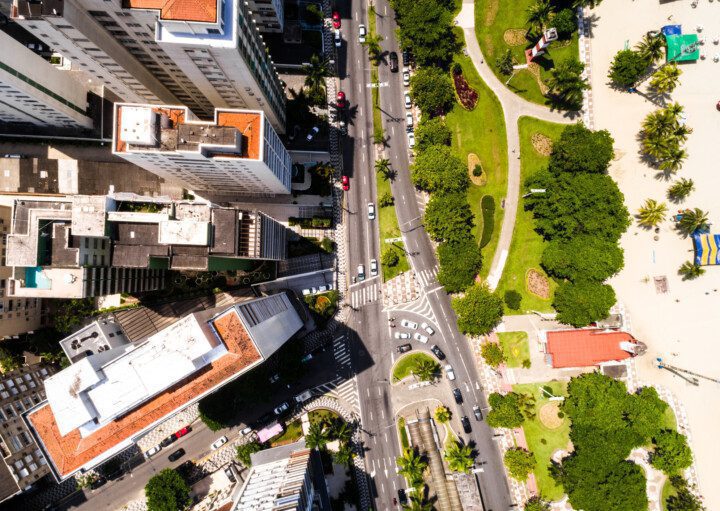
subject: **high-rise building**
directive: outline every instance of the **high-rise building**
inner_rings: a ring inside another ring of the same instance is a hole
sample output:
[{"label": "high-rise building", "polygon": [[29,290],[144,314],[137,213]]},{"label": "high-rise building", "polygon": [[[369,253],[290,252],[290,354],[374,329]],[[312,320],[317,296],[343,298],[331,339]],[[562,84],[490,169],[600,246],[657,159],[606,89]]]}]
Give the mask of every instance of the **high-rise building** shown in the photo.
[{"label": "high-rise building", "polygon": [[291,190],[292,164],[290,156],[275,131],[260,111],[216,109],[213,122],[198,121],[186,107],[127,104],[116,104],[114,118],[113,153],[164,178],[179,182],[196,192],[207,191],[223,194],[254,195],[268,195],[289,194]]},{"label": "high-rise building", "polygon": [[[14,0],[11,17],[71,62],[72,69],[80,70],[95,84],[101,84],[125,101],[163,104],[184,104],[201,117],[212,118],[214,108],[248,108],[262,110],[277,131],[284,132],[285,117],[283,89],[248,3],[241,0]],[[273,0],[272,9],[281,13],[280,0]]]},{"label": "high-rise building", "polygon": [[4,32],[0,31],[0,117],[0,125],[12,125],[91,129],[94,121],[88,116],[88,88],[69,73],[61,71]]},{"label": "high-rise building", "polygon": [[247,6],[252,15],[253,20],[257,26],[260,32],[279,33],[283,33],[284,23],[284,17],[283,0],[247,0]]}]

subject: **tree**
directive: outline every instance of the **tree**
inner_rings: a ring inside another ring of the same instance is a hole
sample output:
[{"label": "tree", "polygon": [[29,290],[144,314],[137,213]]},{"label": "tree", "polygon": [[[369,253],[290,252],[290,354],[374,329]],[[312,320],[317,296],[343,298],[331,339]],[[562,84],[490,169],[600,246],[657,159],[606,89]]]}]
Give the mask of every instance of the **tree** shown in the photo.
[{"label": "tree", "polygon": [[552,22],[553,27],[556,28],[559,39],[568,39],[577,29],[577,14],[571,9],[566,8],[561,10],[553,17]]},{"label": "tree", "polygon": [[515,428],[521,426],[525,419],[522,406],[523,401],[519,393],[511,392],[505,395],[497,393],[493,393],[489,396],[488,401],[491,409],[487,416],[487,423],[490,427],[497,428]]},{"label": "tree", "polygon": [[253,454],[260,451],[264,448],[262,444],[255,440],[253,440],[246,443],[237,446],[236,451],[236,457],[244,466],[249,468],[252,465],[251,460],[251,454]]},{"label": "tree", "polygon": [[507,450],[504,456],[504,462],[510,475],[515,479],[522,482],[526,481],[528,476],[534,469],[536,465],[536,461],[532,453],[524,449],[515,447]]},{"label": "tree", "polygon": [[399,256],[396,250],[392,247],[389,247],[382,251],[381,260],[382,265],[389,267],[393,267],[397,265],[399,261]]},{"label": "tree", "polygon": [[421,381],[431,381],[436,380],[440,372],[440,367],[438,363],[428,358],[421,358],[416,360],[413,370],[413,374]]},{"label": "tree", "polygon": [[576,58],[571,58],[561,62],[552,69],[550,76],[546,81],[550,95],[554,101],[571,109],[578,110],[582,108],[583,98],[583,91],[588,90],[590,86],[586,78],[583,78],[582,75],[585,65]]},{"label": "tree", "polygon": [[327,426],[320,422],[310,423],[308,431],[305,437],[306,446],[310,449],[325,450],[327,444],[329,439],[329,431]]},{"label": "tree", "polygon": [[682,212],[682,216],[678,223],[678,227],[680,231],[688,235],[693,233],[697,230],[707,228],[708,222],[708,213],[698,208],[687,209]]},{"label": "tree", "polygon": [[639,225],[646,227],[655,227],[665,220],[668,209],[667,204],[663,202],[659,202],[653,199],[646,199],[645,203],[639,208],[637,217]]},{"label": "tree", "polygon": [[555,292],[553,306],[557,312],[557,321],[577,327],[585,326],[594,321],[598,321],[607,317],[611,307],[616,303],[616,294],[611,286],[595,282],[580,282],[575,283],[571,282],[562,282]]},{"label": "tree", "polygon": [[512,310],[519,310],[521,305],[522,299],[522,295],[518,292],[514,290],[507,290],[504,295],[504,300],[507,307]]},{"label": "tree", "polygon": [[674,182],[668,189],[668,199],[678,202],[686,198],[694,189],[694,181],[691,179],[680,178],[680,179]]},{"label": "tree", "polygon": [[11,371],[20,367],[20,360],[18,356],[13,354],[4,348],[0,348],[0,371],[4,373]]},{"label": "tree", "polygon": [[384,180],[392,180],[395,174],[391,166],[390,160],[386,158],[382,158],[375,161],[375,171],[382,176]]},{"label": "tree", "polygon": [[353,432],[353,428],[348,422],[341,418],[337,417],[331,421],[329,425],[330,427],[329,435],[335,440],[337,440],[344,444],[349,443],[352,438]]},{"label": "tree", "polygon": [[581,123],[577,123],[564,128],[559,140],[554,143],[549,163],[550,170],[554,173],[568,172],[573,173],[606,173],[614,154],[613,145],[614,141],[610,134],[607,130],[594,131],[590,130]]},{"label": "tree", "polygon": [[441,115],[450,109],[454,103],[455,99],[452,82],[448,73],[439,68],[433,66],[431,67],[421,68],[411,77],[410,84],[410,93],[414,102],[424,114],[431,117]]},{"label": "tree", "polygon": [[506,51],[496,58],[496,66],[501,74],[508,76],[512,74],[514,67],[515,61],[511,50],[507,49]]},{"label": "tree", "polygon": [[536,0],[535,3],[528,7],[526,24],[530,26],[530,31],[543,31],[546,25],[550,19],[553,13],[553,6],[549,0]]},{"label": "tree", "polygon": [[425,497],[421,495],[414,495],[409,496],[408,503],[403,505],[402,508],[405,511],[433,511],[435,508],[433,504],[425,499]]},{"label": "tree", "polygon": [[420,68],[436,65],[444,68],[452,59],[453,54],[458,51],[459,45],[453,29],[453,23],[454,13],[444,3],[433,0],[393,0],[392,5],[398,18],[400,42],[403,48],[412,48],[414,57]]},{"label": "tree", "polygon": [[505,361],[505,356],[502,349],[498,343],[492,342],[484,342],[481,347],[481,354],[485,362],[492,367],[495,368],[497,367]]},{"label": "tree", "polygon": [[500,323],[504,311],[502,299],[498,296],[490,291],[486,285],[475,284],[466,290],[465,296],[460,298],[456,298],[452,300],[452,305],[458,317],[458,327],[464,333],[469,335],[476,336],[487,334]]},{"label": "tree", "polygon": [[593,8],[600,4],[603,0],[572,0],[571,3],[572,7],[576,9],[579,7],[584,8]]},{"label": "tree", "polygon": [[444,286],[447,292],[454,293],[463,291],[474,283],[475,277],[482,267],[482,257],[477,242],[470,236],[458,241],[444,242],[439,245],[437,250],[440,267],[437,277],[440,284]]},{"label": "tree", "polygon": [[225,395],[220,392],[216,392],[207,396],[200,400],[198,408],[200,417],[203,423],[212,431],[217,431],[230,426],[235,410],[234,406],[229,406]]},{"label": "tree", "polygon": [[433,145],[429,147],[418,155],[411,167],[411,176],[414,184],[419,188],[432,193],[437,192],[443,193],[464,192],[470,184],[466,165],[451,151],[450,147]]},{"label": "tree", "polygon": [[618,52],[615,56],[610,68],[608,76],[615,85],[622,87],[632,87],[637,81],[646,71],[651,61],[636,51],[626,49]]},{"label": "tree", "polygon": [[687,481],[681,475],[674,475],[669,478],[672,485],[677,494],[669,496],[666,500],[665,505],[667,511],[706,511],[699,498],[691,491]]},{"label": "tree", "polygon": [[90,472],[83,475],[75,476],[76,485],[76,489],[80,490],[82,489],[91,488],[93,484],[97,482],[100,478],[99,474],[92,472]]},{"label": "tree", "polygon": [[417,487],[423,484],[423,473],[427,467],[427,462],[419,453],[416,448],[406,448],[401,456],[396,459],[396,463],[399,468],[398,473],[405,477],[412,488]]},{"label": "tree", "polygon": [[339,465],[350,466],[352,465],[353,459],[355,454],[351,446],[347,443],[341,443],[339,447],[338,451],[333,453],[333,461]]},{"label": "tree", "polygon": [[92,315],[94,311],[94,304],[92,299],[78,299],[74,300],[64,301],[53,317],[54,326],[56,330],[67,335],[78,328],[85,319]]},{"label": "tree", "polygon": [[189,496],[190,488],[180,475],[173,469],[166,468],[161,471],[150,479],[145,487],[145,493],[148,511],[177,511],[189,508],[191,501]]},{"label": "tree", "polygon": [[473,214],[467,201],[466,195],[458,193],[433,195],[427,205],[424,217],[424,226],[429,236],[434,240],[439,241],[456,242],[464,239],[469,236],[473,225]]},{"label": "tree", "polygon": [[460,442],[456,440],[449,444],[444,453],[444,457],[451,471],[456,472],[469,473],[473,467],[475,462],[475,454],[471,446]]},{"label": "tree", "polygon": [[308,65],[303,66],[302,71],[306,74],[304,85],[308,88],[310,100],[314,104],[321,104],[325,96],[325,78],[330,76],[330,71],[326,62],[320,58],[318,54],[313,54]]},{"label": "tree", "polygon": [[525,502],[524,511],[550,511],[550,505],[546,502],[539,496],[534,496]]},{"label": "tree", "polygon": [[665,41],[664,36],[660,35],[645,34],[642,39],[641,42],[636,45],[636,50],[642,58],[649,62],[654,62],[662,59],[664,55]]},{"label": "tree", "polygon": [[551,241],[545,248],[542,254],[541,263],[546,272],[550,275],[559,279],[568,279],[572,281],[590,281],[601,282],[619,272],[623,266],[623,252],[616,242],[603,239],[590,235],[579,235],[567,241],[560,239]]},{"label": "tree", "polygon": [[394,198],[390,191],[386,191],[379,197],[378,202],[380,207],[388,207],[394,205]]},{"label": "tree", "polygon": [[382,48],[380,44],[383,40],[382,36],[378,34],[367,34],[365,40],[362,44],[367,48],[369,55],[370,60],[377,65],[380,61],[382,54]]},{"label": "tree", "polygon": [[445,406],[438,406],[435,410],[434,415],[437,422],[444,424],[450,421],[452,415],[449,409]]},{"label": "tree", "polygon": [[691,261],[687,261],[681,265],[677,273],[682,276],[684,280],[692,280],[700,276],[705,273],[705,269]]},{"label": "tree", "polygon": [[676,88],[679,83],[679,78],[683,71],[678,67],[676,63],[673,63],[662,67],[653,74],[649,84],[654,91],[659,94],[664,94],[671,93]]},{"label": "tree", "polygon": [[432,117],[426,116],[419,122],[415,132],[417,151],[421,152],[434,145],[450,145],[451,141],[451,132],[442,117]]},{"label": "tree", "polygon": [[656,434],[653,441],[655,447],[650,456],[650,462],[653,467],[668,474],[674,474],[689,467],[692,463],[692,453],[685,436],[673,430],[665,429]]}]

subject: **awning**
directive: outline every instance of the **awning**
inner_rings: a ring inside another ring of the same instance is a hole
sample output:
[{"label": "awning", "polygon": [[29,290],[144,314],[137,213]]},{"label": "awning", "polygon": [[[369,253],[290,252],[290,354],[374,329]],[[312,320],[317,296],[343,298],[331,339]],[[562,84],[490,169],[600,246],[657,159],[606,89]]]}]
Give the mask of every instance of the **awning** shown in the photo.
[{"label": "awning", "polygon": [[666,40],[667,44],[666,61],[670,62],[695,61],[699,59],[700,55],[700,49],[697,34],[683,34],[681,35],[667,35]]},{"label": "awning", "polygon": [[720,264],[720,234],[697,234],[693,235],[693,241],[695,252],[695,259],[694,261],[696,265],[716,265]]}]

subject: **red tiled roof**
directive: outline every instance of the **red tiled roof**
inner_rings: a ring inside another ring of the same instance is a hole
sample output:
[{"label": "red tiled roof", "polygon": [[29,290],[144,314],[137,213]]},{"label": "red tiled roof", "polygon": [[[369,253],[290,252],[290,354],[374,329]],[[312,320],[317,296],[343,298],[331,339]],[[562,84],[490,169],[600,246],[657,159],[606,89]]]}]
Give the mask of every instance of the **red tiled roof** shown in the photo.
[{"label": "red tiled roof", "polygon": [[160,19],[165,20],[188,21],[211,23],[217,22],[217,0],[125,0],[122,6],[126,8],[145,9],[155,9],[160,10]]},{"label": "red tiled roof", "polygon": [[547,353],[552,355],[552,366],[556,368],[593,366],[603,362],[630,358],[631,354],[621,349],[619,344],[623,341],[635,342],[634,338],[627,332],[612,331],[608,332],[595,329],[578,329],[574,330],[551,331],[547,332]]},{"label": "red tiled roof", "polygon": [[217,126],[231,126],[236,128],[243,136],[244,143],[243,152],[243,157],[258,160],[260,159],[260,142],[262,135],[261,115],[259,113],[226,111],[218,110],[217,115]]}]

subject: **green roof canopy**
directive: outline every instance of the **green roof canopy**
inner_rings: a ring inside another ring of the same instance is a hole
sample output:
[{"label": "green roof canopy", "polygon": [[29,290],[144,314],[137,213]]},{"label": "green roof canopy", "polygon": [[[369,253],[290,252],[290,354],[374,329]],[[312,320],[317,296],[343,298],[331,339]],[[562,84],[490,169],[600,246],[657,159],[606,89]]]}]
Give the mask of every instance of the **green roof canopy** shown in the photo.
[{"label": "green roof canopy", "polygon": [[676,61],[694,61],[699,60],[700,52],[697,34],[682,34],[680,35],[670,35],[666,36],[667,47],[666,58],[667,62]]}]

